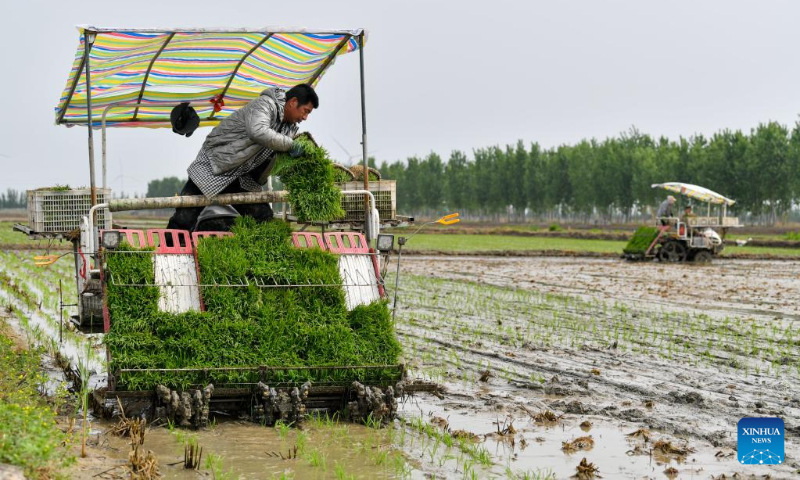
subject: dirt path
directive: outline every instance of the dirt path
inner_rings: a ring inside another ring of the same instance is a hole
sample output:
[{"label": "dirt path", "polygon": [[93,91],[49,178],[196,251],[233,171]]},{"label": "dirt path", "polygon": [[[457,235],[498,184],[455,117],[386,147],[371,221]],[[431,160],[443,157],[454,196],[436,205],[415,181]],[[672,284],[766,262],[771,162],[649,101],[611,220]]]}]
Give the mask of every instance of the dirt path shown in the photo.
[{"label": "dirt path", "polygon": [[[508,415],[519,431],[514,440],[536,447],[507,452],[502,458],[512,458],[524,465],[550,465],[558,478],[575,473],[574,466],[584,453],[569,456],[556,447],[585,433],[577,427],[586,420],[595,425],[594,447],[584,455],[612,478],[659,477],[671,467],[683,478],[736,473],[792,478],[798,469],[800,422],[800,360],[797,348],[800,288],[800,262],[719,261],[710,266],[635,264],[603,259],[535,258],[409,258],[404,266],[398,328],[415,369],[443,382],[450,389],[444,401],[423,399],[417,411],[446,417],[452,428],[462,428],[486,434]],[[746,416],[779,416],[786,422],[786,463],[766,470],[736,462],[736,422]],[[695,450],[654,460],[649,455],[659,438]],[[531,414],[547,410],[563,415],[556,428],[533,421]],[[650,430],[650,442],[624,435],[641,428]]]}]

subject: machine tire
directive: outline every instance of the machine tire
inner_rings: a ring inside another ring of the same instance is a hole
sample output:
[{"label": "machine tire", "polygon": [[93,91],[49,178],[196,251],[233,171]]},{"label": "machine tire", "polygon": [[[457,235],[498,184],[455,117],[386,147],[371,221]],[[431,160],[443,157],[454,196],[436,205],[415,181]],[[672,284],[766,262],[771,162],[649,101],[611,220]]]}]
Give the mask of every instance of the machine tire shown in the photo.
[{"label": "machine tire", "polygon": [[701,264],[707,264],[711,262],[713,257],[712,253],[707,250],[700,250],[695,252],[693,256],[693,262]]},{"label": "machine tire", "polygon": [[685,261],[687,257],[687,249],[684,243],[674,240],[670,240],[663,244],[659,250],[658,255],[659,260],[663,262],[672,262],[672,263]]}]

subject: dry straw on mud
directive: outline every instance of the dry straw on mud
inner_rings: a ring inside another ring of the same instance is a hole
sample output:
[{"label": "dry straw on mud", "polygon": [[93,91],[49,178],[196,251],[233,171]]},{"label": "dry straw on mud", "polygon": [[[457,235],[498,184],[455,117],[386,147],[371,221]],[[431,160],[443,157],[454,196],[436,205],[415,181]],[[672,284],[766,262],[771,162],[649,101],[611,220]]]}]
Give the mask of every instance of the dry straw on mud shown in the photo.
[{"label": "dry straw on mud", "polygon": [[568,442],[562,442],[562,450],[566,453],[572,453],[579,450],[589,450],[593,448],[595,443],[592,436],[582,436]]},{"label": "dry straw on mud", "polygon": [[649,442],[649,441],[651,437],[651,433],[649,430],[642,428],[639,429],[633,432],[626,434],[626,436],[633,438],[640,438],[644,440],[644,442]]},{"label": "dry straw on mud", "polygon": [[[202,294],[207,311],[172,314],[158,310],[159,288],[155,286],[128,286],[132,284],[154,285],[152,252],[132,250],[129,246],[109,254],[107,262],[110,279],[107,286],[107,298],[112,327],[104,340],[111,354],[111,372],[125,368],[146,369],[167,368],[325,366],[397,364],[400,348],[386,303],[378,302],[347,311],[336,256],[320,249],[292,247],[290,225],[280,221],[258,223],[248,216],[236,220],[232,237],[203,239],[196,250],[202,284]],[[133,390],[153,389],[159,384],[178,389],[207,382],[216,384],[251,383],[259,379],[251,371],[212,371],[180,374],[156,372],[127,373],[118,378],[118,387]],[[335,370],[279,371],[270,373],[269,382],[311,380],[316,382],[348,380],[354,373]],[[396,374],[377,370],[373,379]],[[309,287],[283,287],[288,285],[325,285]]]},{"label": "dry straw on mud", "polygon": [[687,445],[682,446],[673,445],[670,441],[662,440],[657,440],[653,445],[653,450],[661,453],[667,455],[674,455],[682,457],[694,452],[695,450]]},{"label": "dry straw on mud", "polygon": [[602,478],[599,474],[599,470],[594,464],[590,462],[584,457],[576,468],[576,474],[573,478],[580,480],[587,480],[597,478]]}]

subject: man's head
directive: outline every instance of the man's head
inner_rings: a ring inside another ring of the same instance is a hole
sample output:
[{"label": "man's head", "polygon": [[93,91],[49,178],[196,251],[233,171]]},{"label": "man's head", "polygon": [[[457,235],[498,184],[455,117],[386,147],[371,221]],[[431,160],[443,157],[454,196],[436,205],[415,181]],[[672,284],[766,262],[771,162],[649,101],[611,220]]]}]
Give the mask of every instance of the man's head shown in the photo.
[{"label": "man's head", "polygon": [[692,206],[690,205],[688,205],[684,207],[685,214],[686,213],[692,213]]},{"label": "man's head", "polygon": [[670,196],[667,197],[668,203],[673,204],[675,203],[676,199],[676,198],[670,195]]},{"label": "man's head", "polygon": [[311,86],[307,84],[298,84],[289,90],[286,94],[286,102],[284,108],[284,112],[283,121],[289,123],[299,123],[306,120],[311,111],[319,106],[319,102],[317,94]]}]

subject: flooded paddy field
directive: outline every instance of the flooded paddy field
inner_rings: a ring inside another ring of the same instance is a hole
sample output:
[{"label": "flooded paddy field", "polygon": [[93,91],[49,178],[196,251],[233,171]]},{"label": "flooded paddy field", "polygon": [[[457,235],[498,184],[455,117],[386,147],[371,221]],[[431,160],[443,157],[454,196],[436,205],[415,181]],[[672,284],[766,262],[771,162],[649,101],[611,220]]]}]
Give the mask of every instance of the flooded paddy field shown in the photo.
[{"label": "flooded paddy field", "polygon": [[[444,420],[451,430],[463,429],[483,436],[485,446],[499,462],[516,471],[547,466],[560,479],[575,473],[575,466],[585,456],[607,478],[705,478],[736,473],[791,478],[797,474],[800,403],[800,327],[797,323],[800,293],[799,262],[716,261],[710,266],[643,264],[607,259],[567,258],[511,258],[416,257],[404,259],[397,327],[414,369],[448,386],[444,400],[420,400],[417,411],[436,424]],[[747,416],[778,416],[786,423],[786,460],[782,465],[768,468],[739,465],[736,459],[736,422]],[[592,436],[589,450],[575,450],[561,442],[572,442],[582,436]],[[512,421],[516,434],[500,434]]]},{"label": "flooded paddy field", "polygon": [[[446,387],[442,395],[420,394],[402,401],[398,419],[386,427],[352,424],[325,417],[310,418],[301,425],[268,427],[218,415],[210,429],[184,430],[161,424],[149,426],[141,449],[152,451],[165,478],[564,478],[572,477],[642,478],[797,478],[800,404],[799,262],[724,260],[706,266],[629,263],[601,258],[509,257],[404,257],[397,312],[397,328],[412,375],[434,380]],[[43,270],[31,266],[32,251],[6,251],[1,254],[0,309],[28,343],[42,345],[70,370],[82,362],[100,378],[104,369],[99,339],[65,329],[63,345],[58,343],[57,281],[72,285],[68,260]],[[786,422],[786,460],[780,466],[741,466],[736,459],[736,421],[745,416],[779,416]],[[115,422],[92,420],[88,455],[64,473],[71,478],[124,478],[131,442],[111,434]],[[197,470],[183,468],[186,445],[204,449]],[[80,430],[81,414],[64,419],[65,429]]]}]

